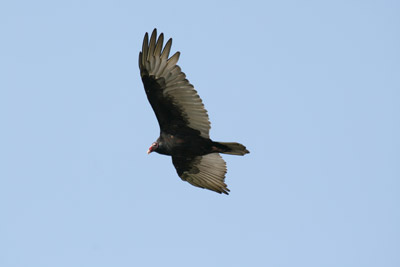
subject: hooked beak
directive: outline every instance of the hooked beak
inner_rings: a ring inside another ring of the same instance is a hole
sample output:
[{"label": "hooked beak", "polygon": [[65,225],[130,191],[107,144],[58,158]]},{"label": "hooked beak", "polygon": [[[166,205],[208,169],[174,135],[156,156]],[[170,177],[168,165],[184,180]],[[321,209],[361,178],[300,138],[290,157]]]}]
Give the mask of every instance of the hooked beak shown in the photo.
[{"label": "hooked beak", "polygon": [[147,152],[147,154],[149,154],[157,149],[158,145],[155,141],[149,148]]}]

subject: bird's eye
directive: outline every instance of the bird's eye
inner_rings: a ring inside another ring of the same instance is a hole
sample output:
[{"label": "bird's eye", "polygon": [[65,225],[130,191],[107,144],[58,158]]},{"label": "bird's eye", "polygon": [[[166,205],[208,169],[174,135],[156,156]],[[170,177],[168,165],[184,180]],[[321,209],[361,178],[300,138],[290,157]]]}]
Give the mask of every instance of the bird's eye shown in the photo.
[{"label": "bird's eye", "polygon": [[151,145],[154,147],[158,147],[158,143],[155,142]]}]

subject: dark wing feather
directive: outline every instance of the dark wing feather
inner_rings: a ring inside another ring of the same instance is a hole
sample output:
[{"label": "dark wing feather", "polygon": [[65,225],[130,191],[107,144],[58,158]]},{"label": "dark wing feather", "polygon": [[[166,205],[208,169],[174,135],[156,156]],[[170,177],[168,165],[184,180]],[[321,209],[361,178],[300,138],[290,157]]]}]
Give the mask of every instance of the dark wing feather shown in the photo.
[{"label": "dark wing feather", "polygon": [[202,101],[191,83],[186,79],[186,75],[182,72],[180,67],[176,64],[178,61],[180,53],[176,52],[172,57],[168,58],[172,43],[170,38],[162,50],[164,38],[162,33],[156,41],[157,33],[155,28],[149,40],[147,32],[144,38],[142,50],[139,55],[139,65],[141,76],[148,99],[154,111],[159,123],[161,131],[173,134],[184,131],[190,131],[199,135],[205,138],[209,138],[209,134],[210,124],[207,112],[204,108]]},{"label": "dark wing feather", "polygon": [[177,172],[181,179],[188,182],[193,185],[197,187],[204,188],[220,193],[225,193],[226,195],[230,191],[224,181],[225,179],[225,175],[227,171],[225,162],[222,158],[218,153],[213,153],[202,156],[188,157],[181,157],[173,156],[172,160]]}]

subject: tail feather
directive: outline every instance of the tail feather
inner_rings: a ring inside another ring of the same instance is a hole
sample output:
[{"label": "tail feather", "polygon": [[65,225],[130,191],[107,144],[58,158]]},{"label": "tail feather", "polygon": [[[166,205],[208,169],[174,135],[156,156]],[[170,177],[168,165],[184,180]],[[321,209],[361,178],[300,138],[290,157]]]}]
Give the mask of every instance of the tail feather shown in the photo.
[{"label": "tail feather", "polygon": [[248,153],[250,153],[246,148],[245,146],[239,143],[233,142],[218,142],[218,144],[222,146],[220,146],[221,150],[220,153],[235,155],[242,155],[242,156]]}]

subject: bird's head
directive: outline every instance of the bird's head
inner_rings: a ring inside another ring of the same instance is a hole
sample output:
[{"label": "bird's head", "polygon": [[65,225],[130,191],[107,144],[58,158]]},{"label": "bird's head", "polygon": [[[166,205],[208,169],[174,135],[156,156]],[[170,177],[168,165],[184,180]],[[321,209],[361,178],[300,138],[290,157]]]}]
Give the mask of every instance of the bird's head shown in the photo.
[{"label": "bird's head", "polygon": [[157,150],[159,146],[159,143],[157,142],[153,142],[151,146],[149,148],[147,152],[147,154],[151,154],[150,153]]}]

